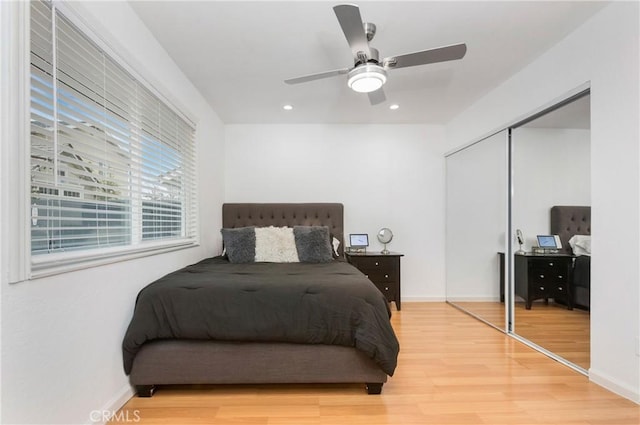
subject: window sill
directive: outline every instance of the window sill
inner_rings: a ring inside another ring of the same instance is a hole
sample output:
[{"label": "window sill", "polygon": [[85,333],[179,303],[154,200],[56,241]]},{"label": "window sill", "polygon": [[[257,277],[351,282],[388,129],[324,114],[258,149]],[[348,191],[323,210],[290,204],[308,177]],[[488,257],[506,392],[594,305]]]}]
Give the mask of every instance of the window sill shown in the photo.
[{"label": "window sill", "polygon": [[56,258],[44,258],[32,257],[31,270],[29,280],[33,280],[50,276],[81,270],[124,261],[191,248],[199,246],[198,242],[191,240],[182,240],[171,244],[153,245],[148,246],[123,252],[122,249],[115,251],[105,250],[101,252],[94,252],[88,257],[85,252],[83,256],[77,256],[61,255]]}]

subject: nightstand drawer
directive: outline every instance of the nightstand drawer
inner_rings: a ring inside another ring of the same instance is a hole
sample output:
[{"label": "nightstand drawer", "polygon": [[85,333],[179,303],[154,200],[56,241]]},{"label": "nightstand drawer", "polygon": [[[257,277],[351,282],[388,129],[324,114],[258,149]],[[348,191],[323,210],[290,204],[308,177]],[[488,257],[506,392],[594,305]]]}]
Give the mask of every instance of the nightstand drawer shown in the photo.
[{"label": "nightstand drawer", "polygon": [[346,257],[348,262],[360,270],[384,295],[389,302],[395,302],[398,310],[400,310],[400,258],[402,254],[393,253],[386,255],[382,255],[379,253],[346,253]]},{"label": "nightstand drawer", "polygon": [[553,288],[551,288],[551,296],[555,299],[566,299],[568,296],[568,290],[567,286],[563,284],[564,285],[558,285]]},{"label": "nightstand drawer", "polygon": [[374,281],[375,286],[385,295],[386,299],[390,302],[396,300],[397,290],[398,292],[398,286],[396,282],[383,283],[381,284]]},{"label": "nightstand drawer", "polygon": [[568,308],[572,309],[569,283],[572,264],[572,257],[565,255],[542,256],[528,255],[515,255],[515,293],[526,301],[525,308],[530,310],[532,302],[538,299],[543,299],[547,303],[549,298],[554,299],[561,300],[566,303]]},{"label": "nightstand drawer", "polygon": [[548,282],[563,283],[565,282],[567,277],[563,274],[559,273],[553,273],[547,270],[532,270],[529,275],[529,279],[531,283],[536,284],[538,283],[543,284]]},{"label": "nightstand drawer", "polygon": [[399,276],[394,273],[387,273],[383,271],[375,271],[372,273],[367,273],[364,271],[362,271],[369,279],[375,283],[386,283],[395,282],[399,281]]},{"label": "nightstand drawer", "polygon": [[530,282],[530,296],[534,298],[551,298],[566,299],[568,287],[564,284],[563,284],[549,280],[550,281],[544,282]]},{"label": "nightstand drawer", "polygon": [[391,272],[395,271],[397,268],[398,262],[397,258],[375,257],[351,257],[351,263],[355,265],[361,271],[366,274],[382,273],[382,271]]},{"label": "nightstand drawer", "polygon": [[567,278],[567,272],[566,265],[554,263],[553,266],[541,266],[537,264],[533,265],[530,269],[529,273],[530,279],[534,282],[541,282],[550,280],[564,282]]}]

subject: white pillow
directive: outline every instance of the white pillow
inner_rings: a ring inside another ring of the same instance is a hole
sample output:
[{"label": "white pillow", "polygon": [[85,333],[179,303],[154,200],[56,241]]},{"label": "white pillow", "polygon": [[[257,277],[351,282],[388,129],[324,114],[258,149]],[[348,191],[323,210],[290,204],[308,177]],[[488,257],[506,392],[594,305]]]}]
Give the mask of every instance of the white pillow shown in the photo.
[{"label": "white pillow", "polygon": [[579,256],[583,255],[590,256],[591,254],[591,235],[575,235],[570,238],[569,243],[575,256]]},{"label": "white pillow", "polygon": [[255,262],[275,262],[282,263],[299,262],[299,258],[297,252],[293,228],[285,227],[277,227],[271,226],[269,227],[255,228],[255,236],[256,240],[255,249]]},{"label": "white pillow", "polygon": [[333,252],[334,250],[335,257],[339,257],[338,250],[340,245],[340,241],[334,236],[332,240]]}]

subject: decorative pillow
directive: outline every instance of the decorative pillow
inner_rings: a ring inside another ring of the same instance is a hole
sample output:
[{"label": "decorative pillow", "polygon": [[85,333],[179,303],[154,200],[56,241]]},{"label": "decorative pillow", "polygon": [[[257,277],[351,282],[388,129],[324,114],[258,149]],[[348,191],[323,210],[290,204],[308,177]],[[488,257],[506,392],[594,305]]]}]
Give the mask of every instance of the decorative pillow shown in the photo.
[{"label": "decorative pillow", "polygon": [[243,227],[241,228],[225,228],[221,229],[222,236],[226,254],[231,263],[248,263],[254,261],[256,248],[256,235],[254,227]]},{"label": "decorative pillow", "polygon": [[591,235],[574,235],[569,239],[569,243],[575,256],[579,256],[583,255],[590,256],[591,254]]},{"label": "decorative pillow", "polygon": [[330,238],[329,230],[327,226],[294,226],[293,230],[295,237],[295,242],[299,258],[301,262],[318,263],[333,261],[333,253]]},{"label": "decorative pillow", "polygon": [[255,228],[255,262],[275,262],[282,263],[299,262],[299,261],[293,229],[288,227],[275,227],[271,226],[262,228]]}]

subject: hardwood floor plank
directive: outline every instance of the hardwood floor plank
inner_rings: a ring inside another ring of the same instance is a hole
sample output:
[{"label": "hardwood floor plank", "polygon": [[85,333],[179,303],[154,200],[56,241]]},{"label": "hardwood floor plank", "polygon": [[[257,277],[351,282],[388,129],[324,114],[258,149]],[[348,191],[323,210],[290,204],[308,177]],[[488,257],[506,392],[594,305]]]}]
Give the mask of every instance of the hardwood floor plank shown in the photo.
[{"label": "hardwood floor plank", "polygon": [[[552,302],[546,303],[540,301],[533,303],[531,310],[526,310],[523,302],[515,302],[515,333],[585,369],[590,367],[590,312],[576,308],[570,311],[563,305]],[[455,302],[457,306],[475,314],[480,317],[502,328],[504,327],[504,303],[494,302]]]},{"label": "hardwood floor plank", "polygon": [[130,418],[136,413],[141,424],[180,424],[319,425],[396,424],[400,425],[425,424],[554,424],[605,425],[640,423],[640,407],[588,381],[586,377],[530,348],[445,303],[415,303],[405,302],[401,312],[394,311],[392,322],[401,344],[398,368],[379,396],[367,395],[362,384],[334,385],[210,385],[160,387],[152,398],[133,398],[125,406]]}]

